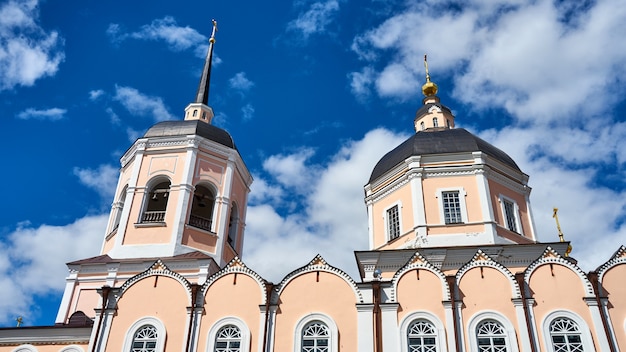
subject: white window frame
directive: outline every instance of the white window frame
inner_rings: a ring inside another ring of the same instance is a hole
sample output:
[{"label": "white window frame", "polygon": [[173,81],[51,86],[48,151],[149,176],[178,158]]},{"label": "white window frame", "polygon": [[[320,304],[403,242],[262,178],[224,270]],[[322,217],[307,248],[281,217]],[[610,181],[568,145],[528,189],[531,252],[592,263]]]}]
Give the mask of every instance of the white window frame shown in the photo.
[{"label": "white window frame", "polygon": [[133,342],[134,336],[138,329],[145,325],[151,325],[155,327],[157,331],[157,340],[156,351],[160,352],[164,351],[164,344],[166,337],[166,331],[165,326],[158,318],[154,317],[143,317],[132,324],[130,328],[127,330],[124,342],[123,352],[130,352]]},{"label": "white window frame", "polygon": [[556,310],[546,315],[543,320],[542,325],[542,332],[545,344],[548,352],[554,352],[550,331],[550,325],[553,320],[557,318],[567,318],[572,320],[578,325],[581,335],[581,340],[583,344],[584,351],[596,351],[592,340],[590,330],[588,324],[579,316],[570,311],[560,310]]},{"label": "white window frame", "polygon": [[476,330],[480,323],[486,320],[492,320],[501,324],[504,328],[506,332],[505,340],[506,342],[507,352],[519,352],[519,348],[517,342],[517,338],[515,329],[511,322],[503,315],[494,311],[483,311],[475,314],[469,319],[466,332],[469,338],[470,347],[469,351],[478,351],[478,343],[476,334]]},{"label": "white window frame", "polygon": [[250,331],[248,327],[243,320],[236,317],[224,317],[213,324],[207,336],[207,340],[208,352],[213,352],[215,349],[215,343],[217,334],[221,328],[227,325],[233,325],[238,327],[241,333],[241,343],[240,352],[250,352]]},{"label": "white window frame", "polygon": [[436,330],[436,351],[441,352],[447,352],[446,336],[446,332],[443,324],[437,316],[429,312],[423,311],[415,312],[409,314],[401,321],[400,328],[400,340],[402,344],[401,351],[408,352],[408,338],[407,333],[410,326],[415,320],[426,320],[433,324]]},{"label": "white window frame", "polygon": [[[468,223],[467,209],[466,204],[466,192],[463,187],[454,187],[452,188],[438,188],[436,191],[436,196],[439,202],[440,222],[443,225],[454,225],[463,223],[464,224]],[[446,224],[445,219],[443,196],[443,192],[455,192],[455,191],[459,193],[459,200],[461,211],[461,215],[462,223],[456,223]]]},{"label": "white window frame", "polygon": [[[402,236],[402,231],[403,227],[402,220],[402,201],[398,201],[392,204],[391,204],[383,210],[383,216],[385,229],[385,233],[387,242],[394,240]],[[397,206],[398,210],[398,224],[399,228],[398,237],[392,239],[389,230],[389,224],[388,211]]]},{"label": "white window frame", "polygon": [[305,326],[309,323],[315,321],[320,321],[324,323],[328,327],[330,334],[330,339],[328,349],[329,352],[338,352],[338,329],[336,323],[328,316],[324,314],[320,313],[311,313],[301,318],[296,325],[294,333],[294,352],[301,352],[302,348],[302,333]]},{"label": "white window frame", "polygon": [[[517,202],[513,199],[504,195],[499,194],[498,200],[499,200],[502,217],[502,227],[507,229],[518,234],[523,235],[523,229],[520,218],[519,213],[519,207]],[[505,202],[512,203],[513,207],[513,217],[518,231],[514,231],[509,228],[508,223],[507,213],[505,207]]]}]

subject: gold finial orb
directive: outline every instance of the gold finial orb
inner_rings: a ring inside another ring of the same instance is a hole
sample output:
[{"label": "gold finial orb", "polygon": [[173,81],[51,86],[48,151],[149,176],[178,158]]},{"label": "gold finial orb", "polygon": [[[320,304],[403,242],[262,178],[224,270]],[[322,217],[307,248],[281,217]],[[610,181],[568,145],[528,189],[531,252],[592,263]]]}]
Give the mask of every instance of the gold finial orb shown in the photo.
[{"label": "gold finial orb", "polygon": [[427,55],[425,53],[424,58],[424,63],[426,74],[426,82],[422,87],[422,93],[427,97],[433,96],[437,94],[438,88],[438,87],[435,83],[430,80],[430,78],[427,59]]}]

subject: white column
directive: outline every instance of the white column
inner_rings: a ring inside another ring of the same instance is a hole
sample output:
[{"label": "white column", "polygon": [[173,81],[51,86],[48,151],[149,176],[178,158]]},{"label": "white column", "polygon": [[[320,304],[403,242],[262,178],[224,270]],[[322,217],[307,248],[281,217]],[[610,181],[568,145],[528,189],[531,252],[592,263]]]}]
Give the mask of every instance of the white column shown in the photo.
[{"label": "white column", "polygon": [[399,303],[385,303],[379,305],[381,315],[382,327],[382,345],[384,351],[400,351],[400,341],[399,337],[397,312],[399,307]]},{"label": "white column", "polygon": [[455,329],[455,324],[452,304],[451,301],[443,301],[442,303],[444,308],[446,337],[447,345],[446,351],[452,352],[456,352]]},{"label": "white column", "polygon": [[224,266],[223,258],[224,242],[227,236],[226,230],[228,223],[228,218],[230,211],[230,200],[234,168],[234,161],[229,159],[227,163],[226,171],[224,179],[223,190],[221,197],[217,197],[216,204],[219,210],[219,219],[216,230],[217,235],[216,252],[217,257],[215,258],[218,262],[220,266]]},{"label": "white column", "polygon": [[55,323],[60,324],[65,324],[68,317],[69,310],[69,306],[77,281],[78,271],[74,270],[70,270],[68,277],[66,279],[66,283],[63,296],[59,308]]},{"label": "white column", "polygon": [[596,333],[597,339],[597,343],[600,351],[610,351],[610,348],[606,333],[605,332],[599,308],[598,303],[595,297],[584,297],[584,302],[588,305],[592,319],[593,324],[593,328]]},{"label": "white column", "polygon": [[413,217],[413,228],[417,230],[416,237],[421,239],[425,239],[427,235],[427,230],[425,212],[425,207],[423,190],[422,183],[422,174],[416,172],[409,175],[411,192],[412,197]]},{"label": "white column", "polygon": [[514,298],[512,300],[516,313],[516,318],[519,331],[520,335],[521,349],[523,351],[531,351],[531,337],[526,322],[522,298]]},{"label": "white column", "polygon": [[495,218],[490,190],[487,177],[486,176],[487,170],[483,169],[484,165],[479,165],[475,172],[477,183],[481,206],[482,218],[485,225],[485,229],[491,236],[496,237],[496,225]]},{"label": "white column", "polygon": [[356,304],[357,312],[357,350],[360,352],[374,352],[374,335],[373,314],[374,304]]},{"label": "white column", "polygon": [[[137,184],[145,150],[147,140],[137,141],[137,148],[134,156],[133,157],[132,173],[129,182],[125,199],[125,203],[115,239],[114,247],[111,251],[113,257],[115,257],[114,251],[122,247],[127,225],[131,221],[129,218],[131,210],[134,206],[142,207],[142,204],[136,205],[134,203],[134,197],[137,188]],[[134,220],[138,222],[138,219]],[[141,210],[140,215],[141,217]]]},{"label": "white column", "polygon": [[[188,142],[184,169],[178,190],[179,193],[178,200],[175,211],[175,221],[173,225],[173,234],[171,238],[170,247],[175,248],[181,244],[183,233],[187,219],[187,210],[189,207],[189,203],[192,197],[193,181],[194,174],[199,144],[199,140],[195,139],[190,139]],[[174,252],[178,255],[178,250]]]},{"label": "white column", "polygon": [[373,202],[374,201],[371,200],[367,201],[368,222],[369,242],[369,248],[370,250],[374,250],[375,243],[374,240],[374,230],[373,209]]}]

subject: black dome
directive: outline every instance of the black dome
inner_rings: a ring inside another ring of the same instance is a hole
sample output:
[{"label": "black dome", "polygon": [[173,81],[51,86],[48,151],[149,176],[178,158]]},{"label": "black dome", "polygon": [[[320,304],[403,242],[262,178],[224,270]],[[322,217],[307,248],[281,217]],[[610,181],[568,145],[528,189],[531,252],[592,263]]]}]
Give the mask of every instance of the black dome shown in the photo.
[{"label": "black dome", "polygon": [[368,183],[372,182],[411,156],[435,154],[443,154],[480,151],[511,167],[517,171],[521,171],[513,159],[501,150],[464,129],[458,128],[454,129],[427,130],[418,132],[394,149],[381,158],[374,168]]},{"label": "black dome", "polygon": [[144,134],[144,138],[153,137],[177,136],[190,135],[197,135],[205,138],[230,148],[236,149],[233,139],[227,131],[199,120],[176,120],[174,121],[164,121],[154,125]]}]

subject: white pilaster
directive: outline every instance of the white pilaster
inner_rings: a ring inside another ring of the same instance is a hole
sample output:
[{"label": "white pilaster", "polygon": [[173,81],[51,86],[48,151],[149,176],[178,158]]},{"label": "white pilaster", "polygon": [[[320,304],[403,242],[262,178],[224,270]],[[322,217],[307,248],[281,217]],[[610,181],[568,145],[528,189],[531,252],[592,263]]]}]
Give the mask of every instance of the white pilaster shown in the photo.
[{"label": "white pilaster", "polygon": [[427,233],[425,211],[424,197],[422,183],[422,173],[416,173],[409,174],[411,192],[413,212],[413,227],[417,232],[416,236],[422,239],[426,238]]},{"label": "white pilaster", "polygon": [[278,307],[277,305],[271,305],[270,308],[270,315],[267,329],[269,330],[265,333],[267,334],[266,351],[262,351],[265,352],[269,352],[274,351],[275,331],[276,314]]},{"label": "white pilaster", "polygon": [[368,224],[369,240],[369,248],[370,250],[374,250],[374,231],[373,210],[373,203],[371,200],[367,202]]},{"label": "white pilaster", "polygon": [[521,348],[522,351],[531,351],[531,336],[526,323],[523,301],[521,298],[516,298],[512,300],[516,313],[516,318],[520,336]]},{"label": "white pilaster", "polygon": [[[170,245],[175,249],[181,245],[184,228],[187,219],[186,214],[189,207],[189,203],[192,198],[194,173],[198,150],[198,148],[200,141],[196,139],[192,139],[188,141],[185,161],[185,165],[181,179],[181,183],[178,188],[179,196],[175,211],[175,221],[172,227],[173,235],[171,236]],[[174,250],[176,255],[180,251]]]},{"label": "white pilaster", "polygon": [[530,324],[530,332],[532,337],[535,337],[530,341],[534,344],[535,350],[535,351],[539,351],[539,340],[538,342],[539,337],[536,322],[534,311],[533,306],[534,308],[535,302],[534,298],[526,298],[526,305],[529,316]]},{"label": "white pilaster", "polygon": [[442,302],[444,309],[445,321],[446,331],[447,351],[452,352],[456,352],[455,329],[455,324],[453,312],[453,307],[451,301]]},{"label": "white pilaster", "polygon": [[360,352],[374,352],[374,339],[373,312],[374,304],[357,304],[356,309],[357,307],[357,350]]},{"label": "white pilaster", "polygon": [[382,345],[384,351],[400,351],[400,346],[398,326],[398,321],[397,312],[400,305],[396,303],[387,303],[378,305],[381,311],[382,331]]},{"label": "white pilaster", "polygon": [[454,309],[456,310],[457,320],[455,323],[457,327],[460,351],[469,351],[465,343],[465,335],[464,330],[465,332],[464,322],[462,314],[462,308],[463,302],[461,301],[455,301],[455,305]]},{"label": "white pilaster", "polygon": [[226,171],[224,179],[223,190],[222,196],[217,198],[216,202],[219,209],[219,219],[218,226],[216,230],[217,235],[216,250],[216,260],[221,267],[225,264],[223,261],[224,241],[226,240],[227,234],[228,217],[230,212],[229,208],[231,203],[230,201],[232,186],[234,167],[234,162],[230,158],[227,163]]},{"label": "white pilaster", "polygon": [[[481,164],[475,172],[478,189],[481,206],[482,219],[485,224],[485,228],[487,232],[489,232],[493,239],[497,235],[495,218],[490,190],[488,180],[485,174],[488,171],[482,168],[485,166]],[[483,153],[477,152],[473,154],[481,154]],[[482,157],[478,160],[482,161]]]},{"label": "white pilaster", "polygon": [[584,300],[587,305],[588,305],[592,319],[593,324],[593,328],[596,334],[597,338],[597,343],[600,351],[610,351],[610,347],[609,344],[600,313],[599,307],[595,297],[585,297]]},{"label": "white pilaster", "polygon": [[68,277],[66,279],[66,283],[61,303],[60,304],[57,316],[55,320],[55,324],[61,324],[66,323],[67,318],[68,320],[69,306],[77,281],[78,271],[74,270],[70,270]]}]

